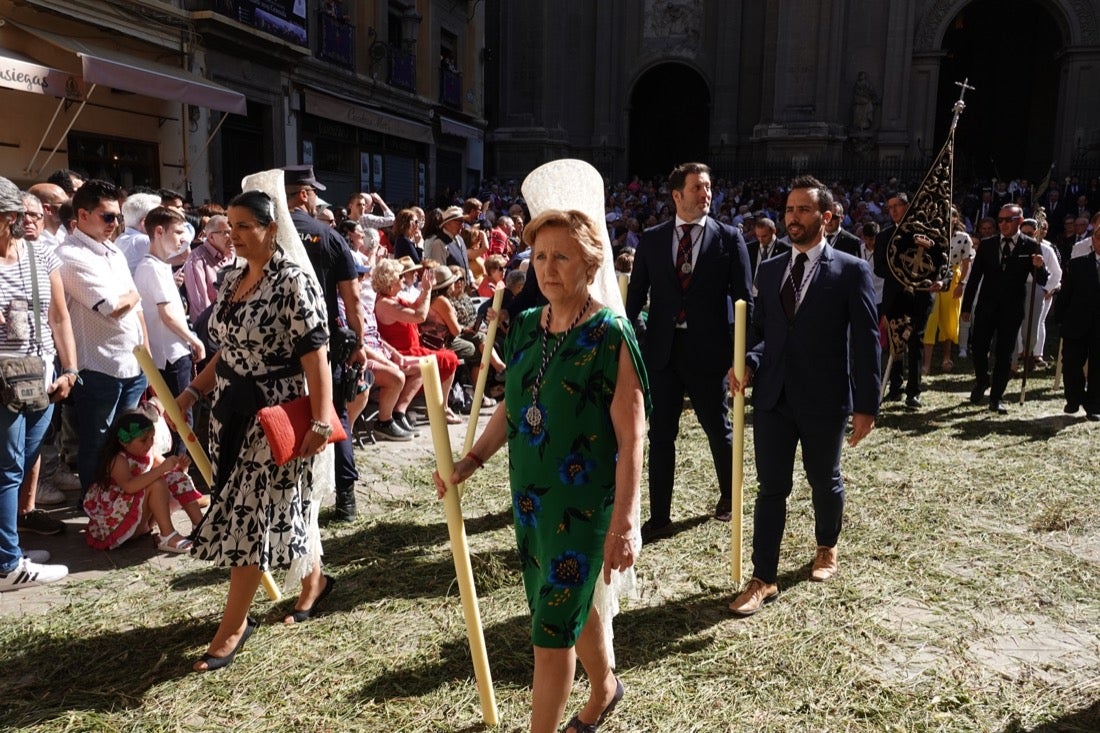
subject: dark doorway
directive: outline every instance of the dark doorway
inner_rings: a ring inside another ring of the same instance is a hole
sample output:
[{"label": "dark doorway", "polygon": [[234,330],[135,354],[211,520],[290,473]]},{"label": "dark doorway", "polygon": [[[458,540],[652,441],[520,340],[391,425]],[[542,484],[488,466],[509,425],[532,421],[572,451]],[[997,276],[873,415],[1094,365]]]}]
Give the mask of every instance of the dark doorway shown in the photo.
[{"label": "dark doorway", "polygon": [[[246,116],[230,114],[221,128],[221,157],[223,178],[220,183],[222,203],[227,202],[241,191],[241,181],[244,176],[275,167],[272,152],[274,146],[271,134],[272,111],[270,106],[248,101]],[[219,187],[216,182],[214,195]]]},{"label": "dark doorway", "polygon": [[678,164],[691,161],[706,162],[708,151],[710,108],[710,95],[706,84],[699,74],[687,66],[679,63],[666,63],[647,70],[636,83],[631,95],[628,164],[630,174],[646,177],[657,175],[665,176]]},{"label": "dark doorway", "polygon": [[966,107],[956,132],[956,179],[1026,178],[1034,182],[1044,177],[1053,160],[1056,113],[1060,79],[1058,57],[1064,43],[1053,16],[1036,0],[974,0],[957,15],[945,35],[942,46],[946,54],[941,66],[937,110],[937,151],[945,139],[953,105],[961,90],[955,83],[967,77],[974,88],[965,95]]}]

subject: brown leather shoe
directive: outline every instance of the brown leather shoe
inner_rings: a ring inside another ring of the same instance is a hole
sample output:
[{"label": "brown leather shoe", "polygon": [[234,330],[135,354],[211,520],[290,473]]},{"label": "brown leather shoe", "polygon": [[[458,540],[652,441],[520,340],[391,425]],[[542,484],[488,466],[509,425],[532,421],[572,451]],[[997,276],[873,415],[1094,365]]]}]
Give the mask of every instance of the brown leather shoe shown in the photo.
[{"label": "brown leather shoe", "polygon": [[810,577],[810,581],[823,582],[833,579],[837,575],[838,571],[837,551],[835,547],[818,546],[813,562]]},{"label": "brown leather shoe", "polygon": [[775,583],[766,583],[759,578],[753,577],[740,595],[729,604],[730,611],[739,616],[746,617],[756,613],[767,603],[774,601],[779,596],[779,589]]}]

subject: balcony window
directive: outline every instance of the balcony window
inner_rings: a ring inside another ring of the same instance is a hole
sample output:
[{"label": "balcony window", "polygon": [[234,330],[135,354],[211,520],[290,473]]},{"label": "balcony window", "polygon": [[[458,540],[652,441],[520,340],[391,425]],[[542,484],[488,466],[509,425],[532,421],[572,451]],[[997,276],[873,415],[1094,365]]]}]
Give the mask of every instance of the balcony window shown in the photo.
[{"label": "balcony window", "polygon": [[336,64],[349,69],[354,69],[354,36],[355,26],[349,23],[346,16],[335,11],[329,12],[337,3],[326,3],[320,15],[318,58]]},{"label": "balcony window", "polygon": [[388,83],[393,86],[415,92],[415,53],[404,49],[399,45],[393,44],[389,48],[390,65]]},{"label": "balcony window", "polygon": [[463,85],[461,73],[451,67],[446,65],[442,65],[440,71],[440,101],[445,105],[457,109],[461,109],[462,105],[462,91]]}]

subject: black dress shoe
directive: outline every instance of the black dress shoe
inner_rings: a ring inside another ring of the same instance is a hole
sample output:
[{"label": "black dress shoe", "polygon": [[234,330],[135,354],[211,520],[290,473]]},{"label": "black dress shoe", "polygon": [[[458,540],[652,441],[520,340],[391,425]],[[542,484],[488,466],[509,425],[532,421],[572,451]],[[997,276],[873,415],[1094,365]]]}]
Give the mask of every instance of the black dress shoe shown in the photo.
[{"label": "black dress shoe", "polygon": [[1100,422],[1100,414],[1091,412],[1086,414],[1086,420],[1094,422]]},{"label": "black dress shoe", "polygon": [[889,390],[884,399],[884,401],[890,402],[900,400],[903,394],[903,390],[901,388]]},{"label": "black dress shoe", "polygon": [[1007,414],[1008,410],[1004,402],[999,400],[995,400],[990,402],[989,411],[998,413],[999,414]]},{"label": "black dress shoe", "polygon": [[985,401],[985,387],[975,387],[970,394],[969,399],[970,403],[976,405],[982,405]]},{"label": "black dress shoe", "polygon": [[921,401],[919,396],[914,395],[906,398],[905,406],[910,409],[919,409],[922,405]]},{"label": "black dress shoe", "polygon": [[1075,414],[1081,409],[1079,404],[1067,402],[1064,408],[1064,413],[1069,415]]},{"label": "black dress shoe", "polygon": [[640,532],[643,545],[648,544],[656,540],[672,536],[674,533],[674,528],[672,522],[668,521],[660,525],[654,525],[653,520],[648,520],[642,524]]}]

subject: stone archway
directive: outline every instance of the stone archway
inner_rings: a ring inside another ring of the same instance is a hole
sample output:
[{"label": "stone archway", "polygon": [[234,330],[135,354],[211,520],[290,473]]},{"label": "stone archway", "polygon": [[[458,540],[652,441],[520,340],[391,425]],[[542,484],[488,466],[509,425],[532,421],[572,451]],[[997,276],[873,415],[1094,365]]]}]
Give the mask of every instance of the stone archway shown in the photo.
[{"label": "stone archway", "polygon": [[[1054,17],[1066,46],[1095,45],[1100,43],[1100,26],[1092,4],[1067,0],[1036,0],[1035,4],[1048,11]],[[932,0],[919,13],[919,19],[914,41],[914,53],[933,51],[940,48],[946,32],[953,21],[973,0]]]},{"label": "stone archway", "polygon": [[933,81],[925,104],[935,112],[914,110],[926,116],[923,123],[914,118],[916,135],[935,139],[934,151],[942,143],[959,89],[954,84],[969,75],[971,84],[979,88],[969,94],[957,137],[957,176],[1043,178],[1052,162],[1063,171],[1074,153],[1074,137],[1096,128],[1095,114],[1086,113],[1072,89],[1090,87],[1089,59],[1096,54],[1065,51],[1100,46],[1100,28],[1094,4],[1069,0],[931,0],[919,11],[913,51],[914,70]]},{"label": "stone archway", "polygon": [[669,62],[657,65],[644,72],[635,83],[630,95],[629,126],[628,174],[646,176],[665,175],[678,164],[689,161],[705,161],[708,153],[711,101],[710,92],[704,79],[696,70],[682,63]]},{"label": "stone archway", "polygon": [[[975,89],[966,93],[967,108],[960,121],[956,137],[956,171],[961,180],[1026,177],[1033,181],[1043,177],[1053,160],[1061,67],[1056,57],[1066,43],[1055,18],[1049,11],[1049,4],[1036,0],[972,0],[955,15],[944,34],[937,98],[936,141],[945,139],[953,103],[960,95],[956,82],[968,77]],[[1028,23],[1020,23],[1020,17],[1028,17]]]}]

